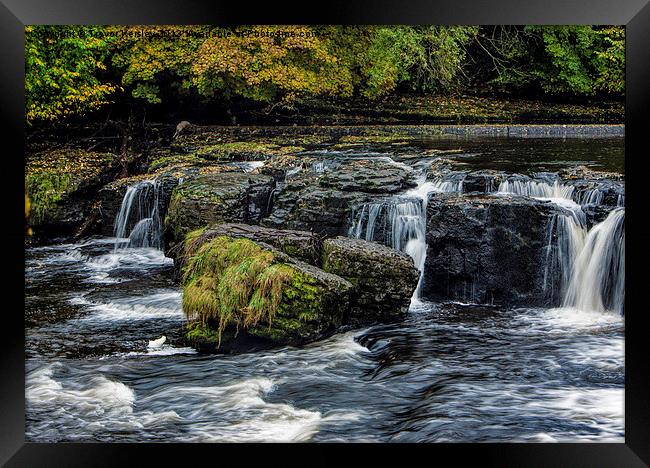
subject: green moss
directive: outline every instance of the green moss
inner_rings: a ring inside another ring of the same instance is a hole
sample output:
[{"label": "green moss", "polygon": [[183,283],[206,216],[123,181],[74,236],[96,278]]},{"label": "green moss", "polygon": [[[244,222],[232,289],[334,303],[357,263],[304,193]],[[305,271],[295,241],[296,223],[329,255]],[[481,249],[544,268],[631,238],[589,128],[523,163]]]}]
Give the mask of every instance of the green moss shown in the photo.
[{"label": "green moss", "polygon": [[274,254],[247,239],[233,239],[223,236],[216,237],[198,246],[196,240],[202,233],[194,230],[185,242],[187,259],[183,270],[182,281],[184,289],[182,302],[184,311],[189,320],[204,323],[210,322],[218,324],[217,333],[219,338],[226,326],[233,325],[238,329],[253,327],[262,321],[271,325],[281,303],[286,286],[293,284],[295,276],[299,276],[294,268],[284,263],[275,262]]},{"label": "green moss", "polygon": [[31,211],[30,218],[33,224],[39,224],[43,222],[49,213],[56,209],[56,205],[66,193],[70,191],[72,178],[70,174],[60,173],[53,171],[40,171],[26,176],[26,187],[30,202]]},{"label": "green moss", "polygon": [[172,167],[177,168],[199,165],[206,162],[195,155],[191,154],[190,155],[184,154],[173,154],[175,155],[162,156],[151,161],[149,165],[149,172],[155,172]]},{"label": "green moss", "polygon": [[192,341],[200,341],[218,343],[219,341],[219,336],[217,332],[204,324],[200,322],[192,322],[187,325],[186,338]]},{"label": "green moss", "polygon": [[300,146],[281,146],[276,144],[250,141],[238,141],[205,146],[198,148],[191,156],[208,160],[229,161],[243,159],[252,159],[267,158],[302,151],[305,149]]},{"label": "green moss", "polygon": [[39,224],[43,222],[55,212],[57,203],[67,194],[77,189],[82,182],[96,180],[101,173],[109,168],[115,156],[109,153],[98,153],[69,148],[44,151],[39,153],[27,155],[26,168],[25,189],[30,201],[30,224]]},{"label": "green moss", "polygon": [[339,141],[340,144],[361,144],[384,143],[394,144],[407,142],[406,141],[414,139],[411,135],[393,134],[371,134],[369,135],[350,135],[342,136]]}]

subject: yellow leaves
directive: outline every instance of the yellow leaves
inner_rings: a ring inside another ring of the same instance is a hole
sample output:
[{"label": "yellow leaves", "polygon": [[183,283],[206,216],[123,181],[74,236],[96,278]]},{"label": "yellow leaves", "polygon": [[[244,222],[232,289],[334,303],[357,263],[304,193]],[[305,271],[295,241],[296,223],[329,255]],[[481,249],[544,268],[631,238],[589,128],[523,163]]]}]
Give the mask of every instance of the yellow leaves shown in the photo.
[{"label": "yellow leaves", "polygon": [[27,220],[29,217],[31,209],[31,203],[29,195],[26,192],[25,194],[25,219]]}]

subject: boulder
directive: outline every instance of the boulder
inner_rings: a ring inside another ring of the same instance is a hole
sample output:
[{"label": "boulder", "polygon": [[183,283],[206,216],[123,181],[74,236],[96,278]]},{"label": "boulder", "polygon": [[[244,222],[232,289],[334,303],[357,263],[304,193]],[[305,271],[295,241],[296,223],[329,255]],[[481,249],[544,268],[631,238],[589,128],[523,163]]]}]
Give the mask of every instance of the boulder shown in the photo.
[{"label": "boulder", "polygon": [[325,240],[323,246],[323,269],[344,278],[354,285],[351,307],[346,322],[355,325],[363,325],[375,322],[388,322],[403,317],[408,310],[411,297],[417,286],[419,273],[411,257],[404,253],[375,242],[343,237]]},{"label": "boulder", "polygon": [[268,213],[270,196],[276,183],[273,178],[265,175],[235,172],[217,172],[200,174],[180,182],[173,190],[165,221],[165,239],[168,250],[182,240],[189,231],[216,223],[233,222],[257,223]]},{"label": "boulder", "polygon": [[220,236],[204,241],[200,235],[189,235],[184,243],[183,294],[183,309],[189,320],[187,339],[197,349],[204,352],[236,352],[283,345],[299,345],[329,336],[341,325],[349,307],[349,297],[353,287],[347,280],[295,259],[267,244],[244,238]]},{"label": "boulder", "polygon": [[543,290],[543,279],[545,268],[545,250],[548,243],[548,226],[553,216],[564,211],[552,203],[519,196],[500,196],[468,195],[461,197],[439,193],[429,199],[427,210],[427,252],[424,277],[421,293],[423,298],[436,301],[447,300],[488,304],[526,305],[531,306],[544,304],[547,299]]},{"label": "boulder", "polygon": [[340,158],[340,161],[327,163],[331,169],[320,171],[303,169],[285,180],[281,185],[273,201],[273,208],[269,216],[262,221],[263,225],[276,228],[288,229],[311,230],[322,235],[331,236],[342,235],[346,233],[353,208],[376,199],[378,195],[387,195],[394,194],[415,186],[413,170],[386,158],[366,159]]},{"label": "boulder", "polygon": [[[291,230],[280,230],[261,226],[238,223],[225,223],[210,226],[190,235],[196,238],[198,242],[203,243],[220,236],[226,236],[234,239],[241,238],[246,238],[256,242],[268,244],[290,256],[309,264],[316,266],[321,266],[322,260],[322,239],[313,233],[305,231]],[[170,257],[177,258],[182,252],[178,248],[168,251]],[[177,245],[181,247],[182,243]]]},{"label": "boulder", "polygon": [[504,173],[492,170],[481,170],[477,171],[469,171],[463,179],[462,188],[464,192],[490,193],[498,190],[499,184],[504,180]]}]

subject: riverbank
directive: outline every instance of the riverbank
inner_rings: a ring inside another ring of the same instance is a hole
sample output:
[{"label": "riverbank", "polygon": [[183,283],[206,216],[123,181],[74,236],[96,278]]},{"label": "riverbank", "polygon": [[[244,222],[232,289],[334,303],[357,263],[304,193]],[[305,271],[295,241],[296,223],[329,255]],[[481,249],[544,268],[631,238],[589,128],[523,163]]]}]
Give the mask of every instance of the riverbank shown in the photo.
[{"label": "riverbank", "polygon": [[373,101],[361,99],[352,99],[344,101],[321,99],[301,100],[289,109],[274,109],[270,112],[250,110],[241,112],[236,118],[237,123],[316,124],[352,125],[389,124],[480,124],[494,123],[542,124],[555,123],[569,124],[608,123],[623,123],[625,116],[623,101],[608,101],[554,102],[546,100],[472,96],[437,96],[393,95],[381,100]]}]

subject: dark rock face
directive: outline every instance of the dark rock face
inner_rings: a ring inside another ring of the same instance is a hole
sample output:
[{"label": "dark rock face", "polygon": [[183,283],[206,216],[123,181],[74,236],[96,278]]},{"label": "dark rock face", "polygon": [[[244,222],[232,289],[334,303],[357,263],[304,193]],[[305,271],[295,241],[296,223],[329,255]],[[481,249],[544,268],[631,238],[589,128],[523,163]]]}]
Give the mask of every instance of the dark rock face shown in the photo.
[{"label": "dark rock face", "polygon": [[202,174],[183,181],[176,186],[173,191],[165,220],[165,236],[167,247],[171,248],[177,242],[181,241],[189,231],[215,223],[232,222],[258,223],[268,212],[270,195],[275,185],[275,181],[272,177],[260,174],[250,174],[235,172]]},{"label": "dark rock face", "polygon": [[472,171],[466,174],[463,180],[463,192],[476,193],[490,193],[496,191],[504,178],[504,174],[498,171],[488,170],[483,170],[479,171]]},{"label": "dark rock face", "polygon": [[332,236],[345,234],[353,207],[370,201],[382,194],[393,194],[415,186],[412,170],[400,164],[381,158],[373,160],[367,159],[342,159],[333,170],[326,170],[320,174],[310,171],[285,181],[274,200],[271,215],[262,221],[263,225],[276,228],[310,230],[323,235]]},{"label": "dark rock face", "polygon": [[472,196],[456,197],[441,194],[430,198],[427,211],[427,252],[424,281],[421,292],[423,297],[430,300],[456,300],[479,303],[540,305],[544,303],[543,281],[547,227],[551,217],[562,211],[553,204],[524,197],[486,196]]},{"label": "dark rock face", "polygon": [[354,285],[351,308],[346,321],[351,324],[360,325],[394,320],[402,317],[408,310],[411,297],[418,283],[419,273],[410,257],[406,254],[374,242],[342,237],[324,240],[323,249],[323,269],[346,279]]}]

